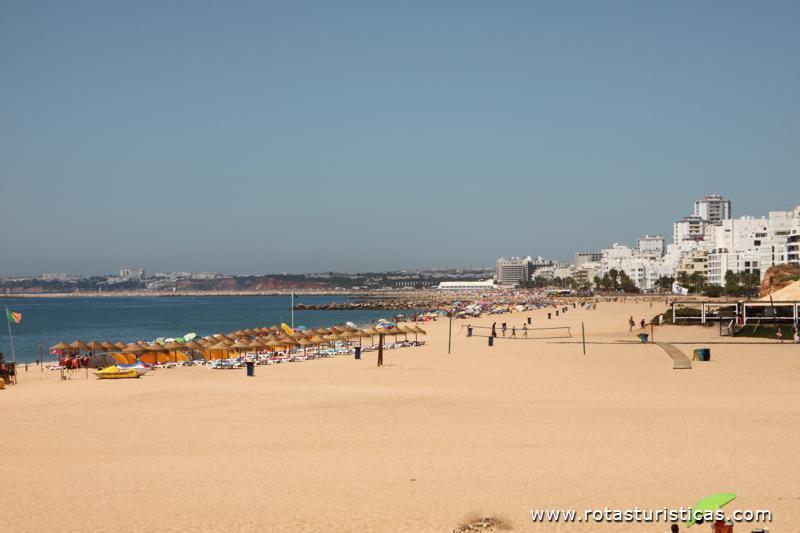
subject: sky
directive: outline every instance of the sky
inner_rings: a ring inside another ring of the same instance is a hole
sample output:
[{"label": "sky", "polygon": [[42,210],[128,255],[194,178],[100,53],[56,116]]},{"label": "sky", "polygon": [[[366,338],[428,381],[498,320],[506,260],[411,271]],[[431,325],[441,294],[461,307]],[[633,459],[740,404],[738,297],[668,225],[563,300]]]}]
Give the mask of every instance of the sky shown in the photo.
[{"label": "sky", "polygon": [[530,255],[570,260],[576,251],[595,250],[617,242],[632,244],[643,233],[672,234],[672,221],[691,212],[693,200],[717,192],[731,199],[735,216],[788,209],[800,203],[800,108],[800,2],[674,1],[269,1],[0,1],[0,276],[57,272],[99,274],[137,266],[151,271],[214,271],[232,274],[492,266],[499,256]]}]

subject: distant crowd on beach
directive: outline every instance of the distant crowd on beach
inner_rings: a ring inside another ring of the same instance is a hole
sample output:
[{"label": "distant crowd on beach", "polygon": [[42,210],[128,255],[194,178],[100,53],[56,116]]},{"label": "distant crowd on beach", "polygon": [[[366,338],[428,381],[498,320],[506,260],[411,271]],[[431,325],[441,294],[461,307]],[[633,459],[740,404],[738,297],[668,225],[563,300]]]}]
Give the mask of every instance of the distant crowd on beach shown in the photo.
[{"label": "distant crowd on beach", "polygon": [[90,359],[89,355],[81,356],[66,355],[59,358],[59,364],[63,369],[70,370],[75,370],[89,367]]}]

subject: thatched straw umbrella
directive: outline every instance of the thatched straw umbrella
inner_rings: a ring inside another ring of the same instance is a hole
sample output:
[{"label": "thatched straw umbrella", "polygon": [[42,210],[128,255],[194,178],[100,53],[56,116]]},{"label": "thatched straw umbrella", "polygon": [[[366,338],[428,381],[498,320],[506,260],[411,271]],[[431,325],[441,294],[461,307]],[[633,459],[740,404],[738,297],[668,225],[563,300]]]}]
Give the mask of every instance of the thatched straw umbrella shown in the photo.
[{"label": "thatched straw umbrella", "polygon": [[145,349],[138,344],[134,343],[127,344],[120,352],[126,355],[133,355],[134,361],[142,354],[146,351]]},{"label": "thatched straw umbrella", "polygon": [[345,340],[346,344],[352,341],[352,339],[360,337],[358,336],[360,335],[356,332],[348,329],[338,335]]},{"label": "thatched straw umbrella", "polygon": [[84,343],[80,340],[77,340],[70,344],[71,348],[78,352],[88,352],[91,350],[88,345]]},{"label": "thatched straw umbrella", "polygon": [[305,338],[303,338],[298,341],[298,345],[302,347],[303,349],[303,353],[305,354],[308,346],[313,346],[316,344]]},{"label": "thatched straw umbrella", "polygon": [[359,330],[355,333],[359,339],[359,345],[363,344],[362,343],[361,339],[368,338],[372,339],[372,335],[363,330]]},{"label": "thatched straw umbrella", "polygon": [[194,339],[184,344],[184,347],[189,349],[191,353],[192,361],[196,360],[195,359],[196,351],[204,349],[203,345]]},{"label": "thatched straw umbrella", "polygon": [[332,334],[325,336],[324,339],[325,339],[331,343],[332,347],[336,348],[335,347],[335,343],[338,341],[345,341],[345,339],[337,333],[332,333]]},{"label": "thatched straw umbrella", "polygon": [[251,348],[250,344],[245,340],[241,339],[236,342],[229,347],[233,349],[238,356],[240,350],[247,350]]},{"label": "thatched straw umbrella", "polygon": [[374,336],[379,335],[379,332],[374,328],[369,328],[364,330],[363,331],[363,332],[370,336],[370,340],[372,345],[374,345]]},{"label": "thatched straw umbrella", "polygon": [[[90,356],[90,360],[93,365],[94,363],[94,359],[97,353],[103,350],[102,344],[95,340],[93,340],[85,345],[89,348]],[[107,355],[104,358],[104,366],[108,366]]]},{"label": "thatched straw umbrella", "polygon": [[[163,346],[169,353],[174,355],[174,360],[177,364],[177,350],[184,348],[183,344],[173,341]],[[168,357],[169,359],[169,354]]]},{"label": "thatched straw umbrella", "polygon": [[124,350],[127,346],[127,344],[123,342],[119,341],[121,342],[114,343],[116,347],[117,350]]},{"label": "thatched straw umbrella", "polygon": [[272,348],[273,352],[277,350],[278,348],[282,348],[286,345],[281,342],[276,338],[271,338],[266,342],[262,345],[267,348]]},{"label": "thatched straw umbrella", "polygon": [[[154,354],[153,364],[159,364],[159,354],[163,354],[170,351],[162,345],[155,342],[153,342],[144,348],[146,353],[144,355],[140,356],[140,360],[144,360],[143,358],[147,356],[150,352]],[[169,358],[167,355],[167,362]]]},{"label": "thatched straw umbrella", "polygon": [[102,344],[95,340],[93,340],[86,344],[89,348],[92,354],[96,353],[98,351],[102,350],[103,348]]},{"label": "thatched straw umbrella", "polygon": [[110,352],[111,351],[115,351],[117,350],[117,346],[113,343],[109,341],[104,341],[101,345],[103,349]]},{"label": "thatched straw umbrella", "polygon": [[74,350],[70,345],[62,341],[52,346],[48,349],[52,352],[53,351],[58,351],[67,352],[71,350]]},{"label": "thatched straw umbrella", "polygon": [[283,335],[277,340],[283,343],[290,351],[294,347],[298,346],[299,344],[298,340],[288,335]]},{"label": "thatched straw umbrella", "polygon": [[[207,347],[208,350],[219,351],[219,359],[223,359],[223,351],[226,355],[229,350],[229,346],[220,340],[217,344],[213,344]],[[215,359],[212,353],[211,355],[211,359]]]},{"label": "thatched straw umbrella", "polygon": [[146,350],[138,344],[134,343],[129,343],[124,349],[123,347],[122,353],[137,354],[143,353]]}]

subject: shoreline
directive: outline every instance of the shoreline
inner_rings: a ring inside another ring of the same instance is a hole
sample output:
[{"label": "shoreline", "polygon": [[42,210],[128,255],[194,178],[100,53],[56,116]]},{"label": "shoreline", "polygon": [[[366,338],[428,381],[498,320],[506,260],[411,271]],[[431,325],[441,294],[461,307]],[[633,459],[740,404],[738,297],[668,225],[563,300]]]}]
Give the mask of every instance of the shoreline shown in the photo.
[{"label": "shoreline", "polygon": [[93,293],[34,293],[0,294],[0,299],[29,298],[103,298],[126,297],[200,297],[207,296],[211,297],[250,296],[254,297],[265,296],[290,296],[293,292],[297,296],[345,296],[349,297],[359,293],[348,291],[327,291],[298,289],[293,291],[210,291],[172,292],[146,292],[140,291]]}]

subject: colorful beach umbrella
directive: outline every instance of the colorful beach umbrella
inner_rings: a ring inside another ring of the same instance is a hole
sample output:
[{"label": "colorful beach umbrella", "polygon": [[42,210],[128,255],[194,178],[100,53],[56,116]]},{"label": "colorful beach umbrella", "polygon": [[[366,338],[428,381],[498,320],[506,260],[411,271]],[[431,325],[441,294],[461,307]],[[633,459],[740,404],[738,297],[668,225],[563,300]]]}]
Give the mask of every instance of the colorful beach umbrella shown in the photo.
[{"label": "colorful beach umbrella", "polygon": [[689,519],[686,523],[686,528],[691,527],[693,524],[701,522],[696,522],[695,517],[699,514],[715,511],[725,506],[736,498],[736,494],[732,493],[716,493],[702,498],[692,507]]}]

